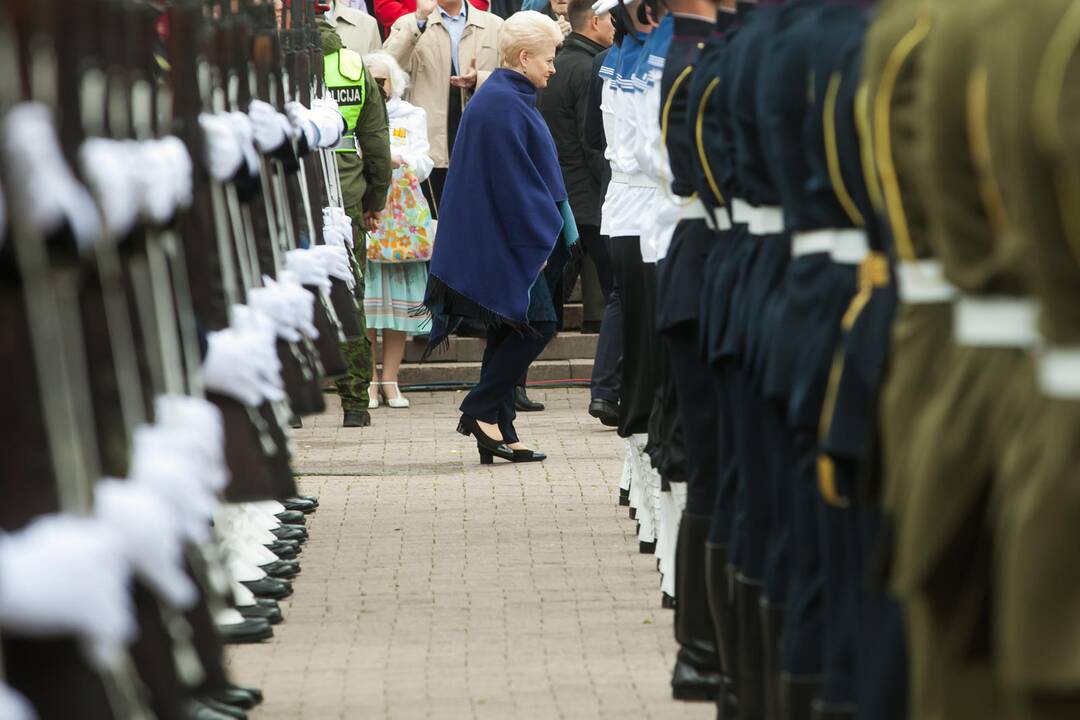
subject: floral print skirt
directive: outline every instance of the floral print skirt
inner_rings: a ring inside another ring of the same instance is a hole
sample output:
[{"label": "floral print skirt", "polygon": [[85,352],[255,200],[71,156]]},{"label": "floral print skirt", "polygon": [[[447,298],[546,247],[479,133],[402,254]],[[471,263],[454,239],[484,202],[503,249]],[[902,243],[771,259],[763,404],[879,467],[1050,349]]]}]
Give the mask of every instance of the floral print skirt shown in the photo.
[{"label": "floral print skirt", "polygon": [[388,263],[371,262],[366,262],[364,307],[368,329],[385,329],[402,331],[409,335],[427,334],[430,322],[427,317],[413,317],[410,312],[423,302],[428,276],[428,264],[424,262]]}]

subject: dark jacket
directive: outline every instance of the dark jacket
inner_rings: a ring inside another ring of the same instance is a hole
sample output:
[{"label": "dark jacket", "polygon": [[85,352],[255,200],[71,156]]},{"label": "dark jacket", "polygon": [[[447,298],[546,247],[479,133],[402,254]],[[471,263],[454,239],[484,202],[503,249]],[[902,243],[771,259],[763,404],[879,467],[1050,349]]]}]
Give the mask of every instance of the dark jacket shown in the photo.
[{"label": "dark jacket", "polygon": [[602,46],[577,33],[571,33],[555,60],[556,72],[540,98],[539,107],[556,142],[560,163],[572,210],[578,225],[599,225],[602,200],[601,187],[606,170],[603,151],[585,143],[585,123],[594,58],[604,50]]}]

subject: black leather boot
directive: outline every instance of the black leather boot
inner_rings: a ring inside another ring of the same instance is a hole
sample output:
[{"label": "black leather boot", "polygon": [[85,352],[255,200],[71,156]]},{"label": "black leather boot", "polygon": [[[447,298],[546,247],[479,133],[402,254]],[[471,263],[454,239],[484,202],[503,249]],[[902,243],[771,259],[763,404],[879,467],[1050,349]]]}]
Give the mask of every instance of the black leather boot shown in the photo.
[{"label": "black leather boot", "polygon": [[358,411],[345,411],[343,414],[343,420],[342,427],[350,428],[361,427],[367,427],[371,425],[371,419],[369,411],[364,410]]},{"label": "black leather boot", "polygon": [[782,699],[782,720],[810,720],[814,717],[812,708],[817,697],[821,686],[819,678],[797,677],[782,673],[780,680]]},{"label": "black leather boot", "polygon": [[765,711],[766,720],[781,720],[780,652],[782,636],[784,610],[783,606],[773,605],[764,600],[760,606],[764,652],[763,656],[764,664]]},{"label": "black leather boot", "polygon": [[691,515],[684,512],[681,519],[676,554],[676,580],[675,637],[680,646],[671,682],[673,697],[678,700],[697,701],[714,701],[719,696],[722,683],[715,634],[709,606],[705,570],[705,541],[712,516]]},{"label": "black leather boot", "polygon": [[717,720],[736,720],[735,661],[736,655],[734,642],[736,627],[727,566],[727,546],[705,545],[705,575],[710,613],[716,638],[716,645],[722,679],[722,685],[717,700]]},{"label": "black leather boot", "polygon": [[738,680],[739,720],[764,720],[764,666],[762,628],[759,618],[760,610],[760,585],[737,578],[735,585],[735,599],[737,622],[740,632],[738,644]]},{"label": "black leather boot", "polygon": [[514,402],[516,410],[520,412],[536,412],[545,410],[545,404],[531,400],[528,396],[525,386],[520,385],[515,387]]}]

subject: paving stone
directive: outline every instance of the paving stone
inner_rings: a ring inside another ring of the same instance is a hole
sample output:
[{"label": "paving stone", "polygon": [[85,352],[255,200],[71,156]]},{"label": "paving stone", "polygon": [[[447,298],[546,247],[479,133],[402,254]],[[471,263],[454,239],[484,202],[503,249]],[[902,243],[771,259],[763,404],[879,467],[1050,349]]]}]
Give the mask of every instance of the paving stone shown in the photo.
[{"label": "paving stone", "polygon": [[551,456],[544,464],[479,466],[474,446],[454,431],[461,392],[411,392],[412,409],[376,409],[370,429],[342,429],[336,396],[328,395],[327,413],[304,419],[305,427],[294,432],[294,462],[302,491],[320,497],[320,510],[309,518],[310,535],[293,597],[282,604],[286,620],[267,643],[229,648],[226,659],[235,681],[264,688],[267,702],[251,714],[252,719],[446,719],[714,718],[713,706],[672,702],[668,685],[675,652],[671,612],[661,609],[655,557],[638,553],[633,523],[617,504],[623,442],[586,414],[587,390],[558,388],[531,391],[549,410],[517,416],[520,436]]}]

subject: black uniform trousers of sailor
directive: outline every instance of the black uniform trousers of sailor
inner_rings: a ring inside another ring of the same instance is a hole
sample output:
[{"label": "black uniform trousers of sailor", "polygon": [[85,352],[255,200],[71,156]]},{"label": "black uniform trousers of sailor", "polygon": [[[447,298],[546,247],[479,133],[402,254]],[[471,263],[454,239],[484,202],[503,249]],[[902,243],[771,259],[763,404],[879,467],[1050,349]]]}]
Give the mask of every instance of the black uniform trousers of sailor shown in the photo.
[{"label": "black uniform trousers of sailor", "polygon": [[612,258],[620,294],[623,335],[622,372],[620,395],[620,416],[618,434],[622,437],[647,433],[657,385],[655,316],[650,299],[655,293],[655,273],[642,260],[639,237],[612,237],[611,242]]}]

